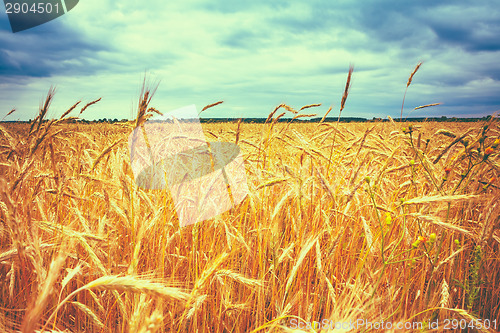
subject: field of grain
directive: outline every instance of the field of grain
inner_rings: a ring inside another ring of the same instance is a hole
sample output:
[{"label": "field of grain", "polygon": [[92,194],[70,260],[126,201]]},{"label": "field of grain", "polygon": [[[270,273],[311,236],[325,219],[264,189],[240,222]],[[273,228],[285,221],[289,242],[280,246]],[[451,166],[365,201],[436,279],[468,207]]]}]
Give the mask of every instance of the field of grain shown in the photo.
[{"label": "field of grain", "polygon": [[273,112],[265,124],[234,123],[202,124],[206,137],[213,141],[234,142],[241,146],[250,193],[242,203],[213,219],[181,228],[168,190],[143,190],[135,184],[130,162],[127,140],[135,124],[127,123],[85,125],[68,123],[63,116],[60,120],[44,121],[51,95],[32,124],[0,124],[0,331],[101,332],[246,332],[334,331],[336,323],[360,323],[356,327],[338,326],[336,331],[377,331],[366,323],[385,325],[383,331],[420,331],[431,330],[430,323],[440,323],[433,331],[445,331],[446,318],[451,331],[466,323],[487,332],[500,324],[499,231],[499,127],[496,117],[485,123],[314,123],[276,122],[280,112]]}]

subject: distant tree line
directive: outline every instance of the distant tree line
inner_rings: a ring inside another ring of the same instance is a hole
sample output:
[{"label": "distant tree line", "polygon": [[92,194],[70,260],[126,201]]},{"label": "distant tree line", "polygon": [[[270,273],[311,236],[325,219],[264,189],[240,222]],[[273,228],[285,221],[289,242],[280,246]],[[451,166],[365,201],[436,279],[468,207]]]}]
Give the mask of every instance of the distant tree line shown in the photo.
[{"label": "distant tree line", "polygon": [[72,123],[82,123],[86,124],[105,123],[122,123],[130,121],[128,119],[124,119],[118,120],[117,118],[111,119],[113,118],[102,118],[100,119],[93,120],[79,119],[72,119],[67,122]]},{"label": "distant tree line", "polygon": [[[473,122],[490,120],[492,116],[489,115],[481,118],[478,117],[474,118],[470,117],[466,118],[454,117],[449,118],[445,116],[439,117],[420,117],[403,119],[403,121],[412,122],[428,122],[432,121],[441,122]],[[389,119],[384,119],[376,117],[370,119],[358,117],[340,117],[340,119],[336,117],[327,117],[323,122],[337,122],[338,120],[345,123],[354,122],[389,122]],[[199,122],[206,123],[235,122],[239,122],[239,118],[201,118]],[[265,123],[266,118],[242,118],[241,121],[247,123]],[[295,119],[294,122],[313,123],[320,122],[322,118],[315,117],[317,118],[305,119]],[[291,118],[280,118],[277,122],[289,122]],[[394,122],[399,122],[401,120],[393,118]]]},{"label": "distant tree line", "polygon": [[[493,116],[489,115],[484,117],[452,117],[448,118],[447,116],[435,117],[420,117],[403,119],[403,121],[410,122],[428,122],[432,121],[439,122],[467,122],[488,121]],[[327,117],[323,122],[337,122],[337,120],[344,123],[355,122],[387,122],[390,120],[377,117],[370,119],[359,117],[342,117],[339,119],[335,117]],[[72,119],[68,120],[69,123],[83,123],[87,124],[104,123],[124,123],[130,121],[129,119],[123,119],[119,120],[116,118],[113,119],[109,118],[103,118],[98,120]],[[200,123],[209,123],[238,122],[240,118],[199,118]],[[265,123],[267,118],[241,118],[242,123]],[[317,118],[305,119],[296,119],[292,122],[303,123],[313,123],[320,122],[321,118],[315,117]],[[280,118],[277,122],[290,122],[292,118]],[[180,119],[180,121],[187,122],[197,122],[198,119]],[[164,121],[168,122],[172,122],[172,120],[152,120],[158,122]],[[6,122],[25,122],[27,121],[3,121]],[[399,122],[400,119],[393,118],[394,122]],[[32,122],[30,118],[27,122]]]}]

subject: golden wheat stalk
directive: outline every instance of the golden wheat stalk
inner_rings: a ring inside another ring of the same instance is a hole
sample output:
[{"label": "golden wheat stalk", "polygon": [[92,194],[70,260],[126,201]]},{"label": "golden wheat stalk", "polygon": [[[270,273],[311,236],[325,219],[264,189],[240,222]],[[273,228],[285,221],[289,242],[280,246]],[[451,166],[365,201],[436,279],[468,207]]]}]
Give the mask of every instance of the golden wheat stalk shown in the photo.
[{"label": "golden wheat stalk", "polygon": [[43,331],[61,308],[65,304],[74,296],[84,290],[112,290],[120,292],[145,293],[153,296],[184,302],[188,301],[190,299],[190,295],[181,289],[173,287],[168,287],[163,284],[146,280],[133,276],[124,276],[110,275],[108,276],[104,276],[92,281],[70,293],[56,308],[47,320],[42,330]]},{"label": "golden wheat stalk", "polygon": [[241,274],[230,270],[224,269],[220,270],[219,269],[216,273],[217,276],[230,278],[231,279],[245,286],[252,288],[262,287],[263,286],[263,282],[259,280],[248,278]]},{"label": "golden wheat stalk", "polygon": [[301,115],[297,115],[292,118],[292,120],[294,120],[299,118],[310,117],[314,117],[318,115],[316,114],[299,114]]},{"label": "golden wheat stalk", "polygon": [[414,69],[410,75],[407,82],[406,87],[404,94],[403,99],[401,110],[400,122],[401,120],[402,122],[402,114],[403,112],[405,99],[408,88],[410,85],[414,76],[419,69],[423,63],[424,62],[419,62]]},{"label": "golden wheat stalk", "polygon": [[272,126],[274,126],[279,120],[281,118],[287,113],[285,112],[282,113],[275,118],[274,118],[272,122]]},{"label": "golden wheat stalk", "polygon": [[316,107],[318,107],[322,105],[323,104],[318,103],[320,104],[312,104],[304,106],[299,109],[299,111],[301,111],[305,109]]},{"label": "golden wheat stalk", "polygon": [[[40,108],[38,116],[33,120],[28,136],[31,136],[32,133],[38,133],[40,129],[44,119],[53,100],[56,91],[55,87],[51,86],[49,89],[47,96],[44,103],[43,104]],[[34,130],[35,124],[36,126],[36,130]]]},{"label": "golden wheat stalk", "polygon": [[488,204],[487,208],[487,212],[485,215],[484,220],[479,236],[479,244],[485,246],[488,241],[492,238],[494,230],[500,220],[500,205],[498,205],[498,199],[494,197]]},{"label": "golden wheat stalk", "polygon": [[149,117],[148,111],[150,108],[148,107],[153,97],[156,92],[160,82],[154,83],[151,89],[146,81],[146,74],[144,77],[138,104],[138,109],[136,117],[134,124],[134,128],[141,126]]},{"label": "golden wheat stalk", "polygon": [[340,114],[343,110],[344,109],[347,98],[348,97],[351,85],[351,79],[354,68],[354,66],[352,65],[350,65],[347,79],[344,92],[341,100],[339,117],[340,119]]},{"label": "golden wheat stalk", "polygon": [[62,119],[74,110],[81,102],[82,101],[79,101],[77,102],[61,115],[60,119]]},{"label": "golden wheat stalk", "polygon": [[285,104],[281,104],[276,107],[275,108],[268,116],[265,122],[266,123],[270,121],[279,108],[280,108]]},{"label": "golden wheat stalk", "polygon": [[465,229],[457,226],[455,224],[451,223],[444,222],[439,218],[435,216],[422,215],[415,213],[410,214],[410,215],[422,220],[433,223],[435,225],[448,230],[453,231],[459,232],[465,235],[471,236],[472,235],[471,231]]},{"label": "golden wheat stalk", "polygon": [[318,241],[316,241],[316,247],[315,245],[316,253],[316,261],[317,265],[316,267],[321,277],[326,284],[329,292],[330,298],[335,305],[336,302],[336,293],[334,288],[330,280],[326,274],[323,268],[321,260],[321,251],[320,246]]},{"label": "golden wheat stalk", "polygon": [[413,109],[416,110],[421,109],[434,106],[440,105],[443,103],[431,103],[433,104],[428,104],[416,107]]},{"label": "golden wheat stalk", "polygon": [[408,79],[408,81],[406,85],[406,88],[407,86],[408,88],[411,83],[414,76],[419,69],[423,63],[424,62],[419,62],[414,69],[410,75]]},{"label": "golden wheat stalk", "polygon": [[238,120],[236,133],[235,136],[235,144],[237,145],[239,141],[241,130],[241,124],[242,120],[240,117]]},{"label": "golden wheat stalk", "polygon": [[[336,126],[337,126],[337,130],[340,120],[342,110],[343,111],[349,92],[351,85],[351,79],[354,68],[352,64],[349,66],[349,70],[343,95],[341,101],[339,114]],[[328,174],[329,170],[331,164],[331,160],[335,143],[336,136],[338,131],[335,131],[331,146],[330,152],[328,160],[327,172]]]},{"label": "golden wheat stalk", "polygon": [[224,252],[211,262],[209,266],[203,272],[200,278],[196,281],[192,294],[197,292],[205,288],[205,285],[208,280],[214,273],[221,264],[225,261],[226,261],[229,255],[227,252]]},{"label": "golden wheat stalk", "polygon": [[113,148],[123,141],[123,139],[116,139],[112,144],[102,151],[99,155],[94,161],[92,165],[91,170],[94,171],[97,165],[103,157],[107,155]]},{"label": "golden wheat stalk", "polygon": [[305,243],[300,252],[296,262],[291,272],[288,277],[285,287],[284,293],[285,297],[284,296],[283,301],[285,301],[288,295],[288,293],[297,274],[300,267],[306,256],[321,235],[322,234],[319,234],[314,237],[312,235]]},{"label": "golden wheat stalk", "polygon": [[[433,164],[436,164],[448,150],[452,147],[457,143],[463,140],[472,130],[469,130],[462,135],[451,142],[438,156],[434,159]],[[443,134],[449,136],[454,134],[447,131],[446,132],[440,131],[438,131],[439,134]]]},{"label": "golden wheat stalk", "polygon": [[281,107],[290,112],[294,114],[298,114],[298,111],[297,111],[293,108],[286,104],[281,104]]},{"label": "golden wheat stalk", "polygon": [[157,309],[144,321],[144,325],[138,330],[138,333],[154,333],[161,329],[162,327],[161,323],[162,325],[163,317],[161,309]]},{"label": "golden wheat stalk", "polygon": [[187,320],[191,319],[194,315],[203,305],[207,299],[208,295],[205,294],[203,295],[196,296],[195,300],[191,302],[189,309],[186,314],[185,319]]},{"label": "golden wheat stalk", "polygon": [[403,202],[404,205],[417,204],[427,203],[440,202],[446,202],[459,201],[477,199],[481,198],[477,195],[467,194],[469,195],[452,195],[442,196],[438,195],[421,197],[411,199]]},{"label": "golden wheat stalk", "polygon": [[462,246],[461,248],[455,251],[451,254],[445,259],[441,261],[437,264],[433,270],[433,273],[436,273],[444,265],[449,263],[452,262],[457,255],[469,249],[470,248],[466,246]]},{"label": "golden wheat stalk", "polygon": [[440,306],[443,307],[448,307],[450,303],[450,299],[449,288],[448,284],[445,278],[444,277],[441,286],[441,295]]},{"label": "golden wheat stalk", "polygon": [[81,272],[82,266],[83,265],[79,264],[74,268],[69,270],[68,273],[61,283],[61,293],[69,282],[78,274]]},{"label": "golden wheat stalk", "polygon": [[79,114],[78,117],[89,107],[99,102],[99,100],[100,102],[102,98],[102,97],[95,100],[88,103],[81,109]]},{"label": "golden wheat stalk", "polygon": [[216,106],[223,103],[223,101],[220,101],[207,105],[204,107],[202,109],[199,113],[200,114],[206,110],[208,109]]},{"label": "golden wheat stalk", "polygon": [[99,329],[103,329],[104,325],[97,315],[87,306],[85,304],[75,301],[69,302],[77,308],[84,313],[90,318],[94,325],[98,327]]},{"label": "golden wheat stalk", "polygon": [[59,275],[59,271],[60,271],[65,261],[66,256],[62,250],[58,255],[56,259],[51,262],[49,271],[42,285],[39,293],[29,309],[26,314],[23,320],[22,325],[21,331],[29,333],[33,332],[38,322],[42,316],[46,305],[49,300],[49,296],[52,294],[54,285]]},{"label": "golden wheat stalk", "polygon": [[289,180],[291,178],[287,177],[282,177],[284,178],[279,178],[270,180],[257,186],[256,190],[266,187],[272,186]]},{"label": "golden wheat stalk", "polygon": [[14,108],[6,114],[2,119],[2,121],[8,116],[15,112],[17,110]]},{"label": "golden wheat stalk", "polygon": [[333,107],[334,106],[330,106],[329,108],[321,119],[319,123],[318,122],[318,127],[322,124],[328,115],[331,111]]}]

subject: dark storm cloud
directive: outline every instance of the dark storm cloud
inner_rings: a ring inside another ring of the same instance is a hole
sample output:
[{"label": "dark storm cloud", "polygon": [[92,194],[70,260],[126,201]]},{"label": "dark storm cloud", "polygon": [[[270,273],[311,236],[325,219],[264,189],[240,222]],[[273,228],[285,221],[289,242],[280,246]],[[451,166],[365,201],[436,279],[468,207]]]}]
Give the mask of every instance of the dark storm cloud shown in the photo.
[{"label": "dark storm cloud", "polygon": [[98,52],[105,50],[104,46],[86,41],[83,36],[56,21],[16,34],[12,34],[9,27],[2,26],[0,32],[0,76],[14,76],[47,77],[63,73],[74,75],[80,73],[86,73],[90,74],[104,67],[93,64],[92,60]]},{"label": "dark storm cloud", "polygon": [[441,42],[451,45],[456,45],[464,48],[465,50],[473,52],[486,51],[500,51],[500,23],[496,22],[470,22],[467,24],[460,23],[451,24],[447,24],[440,22],[431,22],[429,25]]},{"label": "dark storm cloud", "polygon": [[0,33],[5,31],[6,32],[11,32],[11,29],[9,21],[7,15],[3,10],[3,9],[0,5]]},{"label": "dark storm cloud", "polygon": [[500,67],[492,67],[488,68],[485,68],[483,69],[485,74],[492,79],[496,81],[500,81]]},{"label": "dark storm cloud", "polygon": [[473,3],[466,1],[423,1],[413,2],[391,1],[382,1],[377,3],[371,2],[360,6],[359,14],[355,15],[359,24],[367,34],[379,41],[401,43],[402,47],[422,46],[429,50],[445,48],[451,46],[458,46],[467,51],[495,51],[500,50],[500,13],[497,2],[488,1]]},{"label": "dark storm cloud", "polygon": [[149,67],[172,61],[179,57],[167,52],[160,54],[153,53],[146,56],[141,56],[137,54],[123,54],[118,49],[88,40],[77,32],[56,29],[42,32],[20,34],[0,34],[0,83],[4,82],[8,76],[41,78],[62,75],[67,76],[103,74],[113,72],[128,71],[132,69],[143,71]]}]

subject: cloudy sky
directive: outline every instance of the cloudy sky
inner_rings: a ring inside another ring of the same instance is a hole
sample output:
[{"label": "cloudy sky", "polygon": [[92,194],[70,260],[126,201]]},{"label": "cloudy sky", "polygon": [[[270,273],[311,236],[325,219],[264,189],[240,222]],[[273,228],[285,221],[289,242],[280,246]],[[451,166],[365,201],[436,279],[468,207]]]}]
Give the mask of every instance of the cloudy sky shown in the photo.
[{"label": "cloudy sky", "polygon": [[[52,84],[57,90],[50,116],[57,117],[78,100],[86,102],[102,97],[102,101],[82,114],[86,119],[113,118],[133,118],[145,71],[152,82],[161,81],[151,105],[164,112],[192,104],[200,109],[205,105],[224,99],[223,104],[203,113],[203,117],[266,117],[278,104],[285,103],[295,108],[314,103],[322,103],[321,107],[314,109],[320,116],[333,104],[332,116],[337,116],[349,65],[354,65],[351,91],[342,116],[398,118],[408,76],[419,61],[424,61],[407,92],[404,116],[481,116],[492,114],[500,108],[500,7],[497,0],[481,1],[444,0],[396,1],[264,0],[244,1],[228,0],[212,1],[194,0],[174,1],[152,0],[141,2],[133,0],[83,0],[67,14],[46,24],[13,34],[4,8],[0,3],[0,119],[14,107],[18,110],[5,120],[32,119]],[[410,112],[416,106],[439,102],[440,106]]]}]

